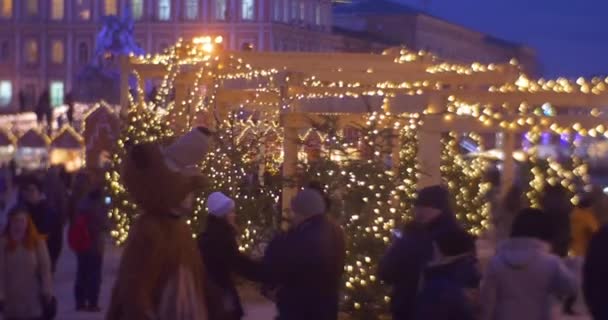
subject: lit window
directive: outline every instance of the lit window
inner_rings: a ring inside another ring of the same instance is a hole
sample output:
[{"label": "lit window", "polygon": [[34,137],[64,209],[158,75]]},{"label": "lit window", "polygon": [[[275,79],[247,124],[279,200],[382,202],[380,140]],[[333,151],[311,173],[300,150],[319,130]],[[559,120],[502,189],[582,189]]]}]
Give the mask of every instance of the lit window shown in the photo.
[{"label": "lit window", "polygon": [[291,19],[293,20],[298,19],[299,16],[298,11],[299,5],[297,0],[292,0],[291,3]]},{"label": "lit window", "polygon": [[0,0],[0,18],[7,19],[11,18],[12,17],[13,7],[13,0]]},{"label": "lit window", "polygon": [[285,0],[285,1],[283,4],[284,13],[283,16],[283,21],[285,22],[289,22],[290,18],[290,0]]},{"label": "lit window", "polygon": [[51,3],[51,19],[54,20],[63,20],[64,16],[64,0],[52,0]]},{"label": "lit window", "polygon": [[55,64],[62,64],[64,61],[64,45],[62,41],[60,40],[53,40],[52,42],[51,55],[51,61]]},{"label": "lit window", "polygon": [[143,0],[131,0],[131,8],[134,20],[141,20],[143,16],[143,11],[144,5]]},{"label": "lit window", "polygon": [[227,11],[227,7],[226,0],[215,0],[215,10],[214,15],[216,20],[226,20]]},{"label": "lit window", "polygon": [[194,20],[198,19],[199,5],[199,0],[185,0],[185,13],[184,17],[188,20]]},{"label": "lit window", "polygon": [[242,9],[241,7],[242,13],[242,19],[245,20],[253,20],[254,18],[255,8],[255,4],[254,0],[242,0]]},{"label": "lit window", "polygon": [[105,2],[104,10],[104,14],[109,16],[110,15],[117,15],[118,11],[118,7],[117,0],[104,0]]},{"label": "lit window", "polygon": [[37,16],[39,11],[39,0],[26,0],[26,10],[27,16],[31,17],[33,16]]},{"label": "lit window", "polygon": [[83,21],[87,21],[91,19],[91,0],[76,0],[75,5],[75,11],[77,19]]},{"label": "lit window", "polygon": [[88,46],[85,42],[81,42],[78,46],[78,63],[82,64],[86,64],[88,62],[89,56],[89,50]]},{"label": "lit window", "polygon": [[30,39],[25,41],[25,60],[27,64],[34,64],[38,63],[38,58],[39,54],[38,43],[35,39]]},{"label": "lit window", "polygon": [[317,25],[321,25],[322,23],[322,15],[321,4],[319,3],[318,2],[315,6],[315,24]]},{"label": "lit window", "polygon": [[64,83],[61,81],[52,81],[50,84],[50,95],[51,105],[54,107],[63,105],[64,101]]},{"label": "lit window", "polygon": [[281,14],[282,16],[281,5],[280,0],[273,0],[273,20],[276,21],[281,21]]},{"label": "lit window", "polygon": [[165,21],[170,20],[171,16],[171,4],[170,0],[158,0],[158,19],[162,21]]},{"label": "lit window", "polygon": [[12,85],[11,81],[5,80],[0,80],[0,107],[4,107],[8,106],[11,102],[12,98]]},{"label": "lit window", "polygon": [[300,21],[305,21],[306,17],[306,7],[304,2],[302,0],[299,5],[299,17]]}]

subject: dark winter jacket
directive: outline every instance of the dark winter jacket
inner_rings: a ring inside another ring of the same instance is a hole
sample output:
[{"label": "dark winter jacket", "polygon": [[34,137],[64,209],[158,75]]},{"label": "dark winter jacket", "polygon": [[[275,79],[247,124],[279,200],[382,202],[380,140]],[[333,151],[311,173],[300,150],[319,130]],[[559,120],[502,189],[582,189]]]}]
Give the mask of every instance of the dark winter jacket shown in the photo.
[{"label": "dark winter jacket", "polygon": [[442,261],[428,267],[424,273],[424,281],[423,288],[417,299],[416,314],[415,320],[472,320],[476,319],[478,310],[476,301],[467,293],[474,293],[478,292],[481,278],[481,273],[478,266],[477,260],[472,254],[458,257],[447,258]]},{"label": "dark winter jacket", "polygon": [[324,215],[319,215],[310,218],[294,227],[286,233],[275,237],[268,246],[264,260],[269,278],[269,282],[277,288],[277,307],[279,315],[277,319],[282,320],[335,320],[338,316],[339,293],[345,261],[345,241],[342,229],[328,217]]},{"label": "dark winter jacket", "polygon": [[[243,310],[234,280],[234,273],[253,281],[260,281],[262,277],[262,271],[261,262],[257,262],[244,255],[239,252],[236,239],[237,235],[236,230],[227,222],[223,219],[212,216],[208,216],[206,231],[199,236],[199,247],[207,273],[207,280],[216,293],[220,306],[209,304],[210,314],[218,314],[219,311],[224,315],[225,319],[241,319],[244,315]],[[211,308],[223,308],[215,312]]]},{"label": "dark winter jacket", "polygon": [[552,235],[551,244],[554,253],[561,257],[567,257],[571,239],[570,222],[570,215],[573,210],[572,205],[566,194],[561,191],[555,191],[555,188],[553,188],[545,194],[541,200],[542,209],[551,217],[551,221],[547,222],[552,224]]},{"label": "dark winter jacket", "polygon": [[608,288],[608,233],[608,226],[604,226],[593,238],[588,249],[585,263],[583,271],[583,291],[586,302],[593,319],[600,320],[608,319],[608,304],[606,298],[606,288]]},{"label": "dark winter jacket", "polygon": [[47,236],[47,244],[50,256],[53,266],[54,266],[61,252],[63,241],[63,225],[59,213],[51,207],[49,203],[45,200],[41,200],[37,205],[25,204],[31,216],[34,224],[39,232]]},{"label": "dark winter jacket", "polygon": [[461,228],[453,215],[447,214],[443,214],[430,224],[425,226],[414,223],[407,226],[404,231],[402,238],[395,241],[383,258],[380,263],[379,272],[380,279],[393,287],[391,303],[391,310],[393,314],[393,319],[400,320],[407,320],[412,319],[415,313],[414,308],[419,287],[420,277],[425,267],[433,257],[433,241],[442,233]]},{"label": "dark winter jacket", "polygon": [[91,249],[86,253],[99,254],[103,254],[105,247],[105,236],[111,229],[110,222],[108,218],[107,206],[103,203],[103,199],[100,194],[99,196],[88,196],[81,200],[78,204],[76,212],[76,215],[85,215],[86,217],[88,231],[91,241]]}]

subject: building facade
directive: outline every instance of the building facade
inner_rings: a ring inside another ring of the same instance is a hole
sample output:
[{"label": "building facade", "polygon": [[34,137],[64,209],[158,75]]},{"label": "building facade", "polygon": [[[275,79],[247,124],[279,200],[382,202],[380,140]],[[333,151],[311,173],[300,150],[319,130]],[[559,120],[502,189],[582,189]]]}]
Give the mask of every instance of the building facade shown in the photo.
[{"label": "building facade", "polygon": [[431,51],[445,59],[466,62],[503,62],[516,57],[533,76],[536,71],[536,54],[528,48],[506,42],[426,14],[406,6],[387,0],[358,0],[351,3],[342,0],[0,0],[0,113],[16,112],[22,104],[26,110],[32,110],[43,90],[49,90],[52,106],[63,104],[64,95],[73,89],[77,76],[94,58],[96,37],[102,26],[105,16],[113,15],[122,16],[128,9],[135,22],[134,35],[138,46],[148,53],[158,52],[173,44],[181,37],[186,39],[202,35],[222,35],[227,49],[240,50],[246,47],[262,51],[310,51],[379,52],[388,47],[404,45],[411,49]]},{"label": "building facade", "polygon": [[[429,51],[446,60],[468,63],[477,62],[485,63],[508,62],[513,58],[517,59],[528,74],[536,75],[537,71],[536,53],[531,49],[525,46],[508,42],[439,18],[432,16],[414,8],[388,0],[361,0],[350,3],[337,5],[333,11],[334,30],[345,38],[355,38],[349,41],[344,39],[343,44],[350,45],[357,42],[363,36],[371,42],[376,43],[375,47],[381,47],[380,42],[388,46],[403,45],[411,49]],[[335,49],[343,51],[368,51],[367,47],[348,46]]]},{"label": "building facade", "polygon": [[256,50],[273,51],[324,51],[332,49],[331,25],[331,0],[0,0],[0,112],[15,112],[20,104],[24,103],[27,111],[32,109],[42,91],[49,90],[52,105],[62,105],[65,93],[70,91],[77,75],[93,58],[97,33],[101,29],[104,16],[125,14],[124,10],[130,10],[135,22],[135,36],[137,44],[146,52],[153,53],[162,50],[176,42],[180,37],[187,38],[203,35],[220,35],[224,37],[224,45],[232,51],[251,46]]}]

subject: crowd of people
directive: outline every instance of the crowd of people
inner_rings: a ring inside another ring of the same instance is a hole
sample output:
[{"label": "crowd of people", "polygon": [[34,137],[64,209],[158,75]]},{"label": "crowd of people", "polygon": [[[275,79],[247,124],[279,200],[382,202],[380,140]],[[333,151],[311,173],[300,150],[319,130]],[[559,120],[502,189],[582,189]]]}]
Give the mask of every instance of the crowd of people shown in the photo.
[{"label": "crowd of people", "polygon": [[[54,166],[47,170],[17,174],[12,166],[0,169],[0,213],[0,227],[4,231],[0,240],[0,307],[5,319],[52,319],[57,310],[57,302],[53,290],[53,278],[56,271],[58,260],[64,248],[64,235],[68,235],[67,243],[77,256],[77,273],[74,292],[76,307],[79,311],[99,312],[99,297],[104,243],[109,227],[107,204],[103,195],[103,184],[84,172],[73,174],[67,173],[62,166]],[[87,238],[77,237],[83,233]]]},{"label": "crowd of people", "polygon": [[[513,187],[496,206],[492,218],[496,252],[489,260],[478,256],[475,238],[466,232],[454,215],[448,190],[440,185],[420,189],[414,204],[414,219],[395,233],[393,241],[380,261],[377,276],[392,290],[390,311],[394,320],[553,319],[556,304],[569,314],[583,313],[586,305],[594,319],[605,319],[608,315],[604,294],[608,278],[605,271],[608,266],[608,227],[603,227],[602,209],[605,196],[597,193],[583,194],[574,208],[564,188],[549,185],[544,188],[539,209],[529,208],[519,188]],[[182,221],[192,210],[193,176],[178,175],[170,190],[180,190],[170,203],[156,198],[142,209],[153,213],[139,218],[127,245],[106,319],[149,319],[160,313],[159,319],[208,319],[237,320],[243,318],[244,312],[235,277],[239,276],[261,284],[263,294],[275,302],[279,320],[337,320],[343,285],[347,238],[339,224],[326,214],[332,202],[318,182],[314,182],[300,189],[291,202],[291,222],[288,230],[278,233],[268,244],[263,257],[254,259],[239,251],[235,200],[220,192],[213,192],[205,201],[208,214],[204,230],[193,240]],[[74,304],[77,311],[100,312],[99,298],[105,238],[109,231],[108,206],[101,182],[87,173],[67,174],[58,166],[47,171],[18,176],[5,169],[0,190],[4,195],[2,224],[5,231],[0,241],[0,307],[6,319],[52,319],[57,304],[53,290],[53,275],[67,234],[67,243],[76,256],[77,266],[74,287]],[[135,152],[134,160],[152,168],[140,151]],[[134,192],[135,197],[149,197],[148,189]],[[167,168],[170,175],[181,159],[175,159]],[[170,237],[179,237],[177,246],[172,247]],[[144,176],[136,176],[126,178],[140,181]],[[186,298],[199,296],[200,300]]]}]

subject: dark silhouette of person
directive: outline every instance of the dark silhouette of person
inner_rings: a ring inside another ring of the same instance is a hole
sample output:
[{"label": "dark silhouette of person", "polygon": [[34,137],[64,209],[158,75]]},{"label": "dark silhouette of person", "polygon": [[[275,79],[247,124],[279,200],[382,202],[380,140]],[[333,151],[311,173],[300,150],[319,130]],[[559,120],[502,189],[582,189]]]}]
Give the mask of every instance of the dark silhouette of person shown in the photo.
[{"label": "dark silhouette of person", "polygon": [[26,112],[27,105],[27,98],[25,92],[22,90],[20,90],[18,94],[19,112],[20,113]]},{"label": "dark silhouette of person", "polygon": [[66,113],[67,118],[70,125],[71,126],[73,126],[74,114],[74,97],[72,92],[70,91],[65,95],[64,99],[65,103],[68,107]]}]

